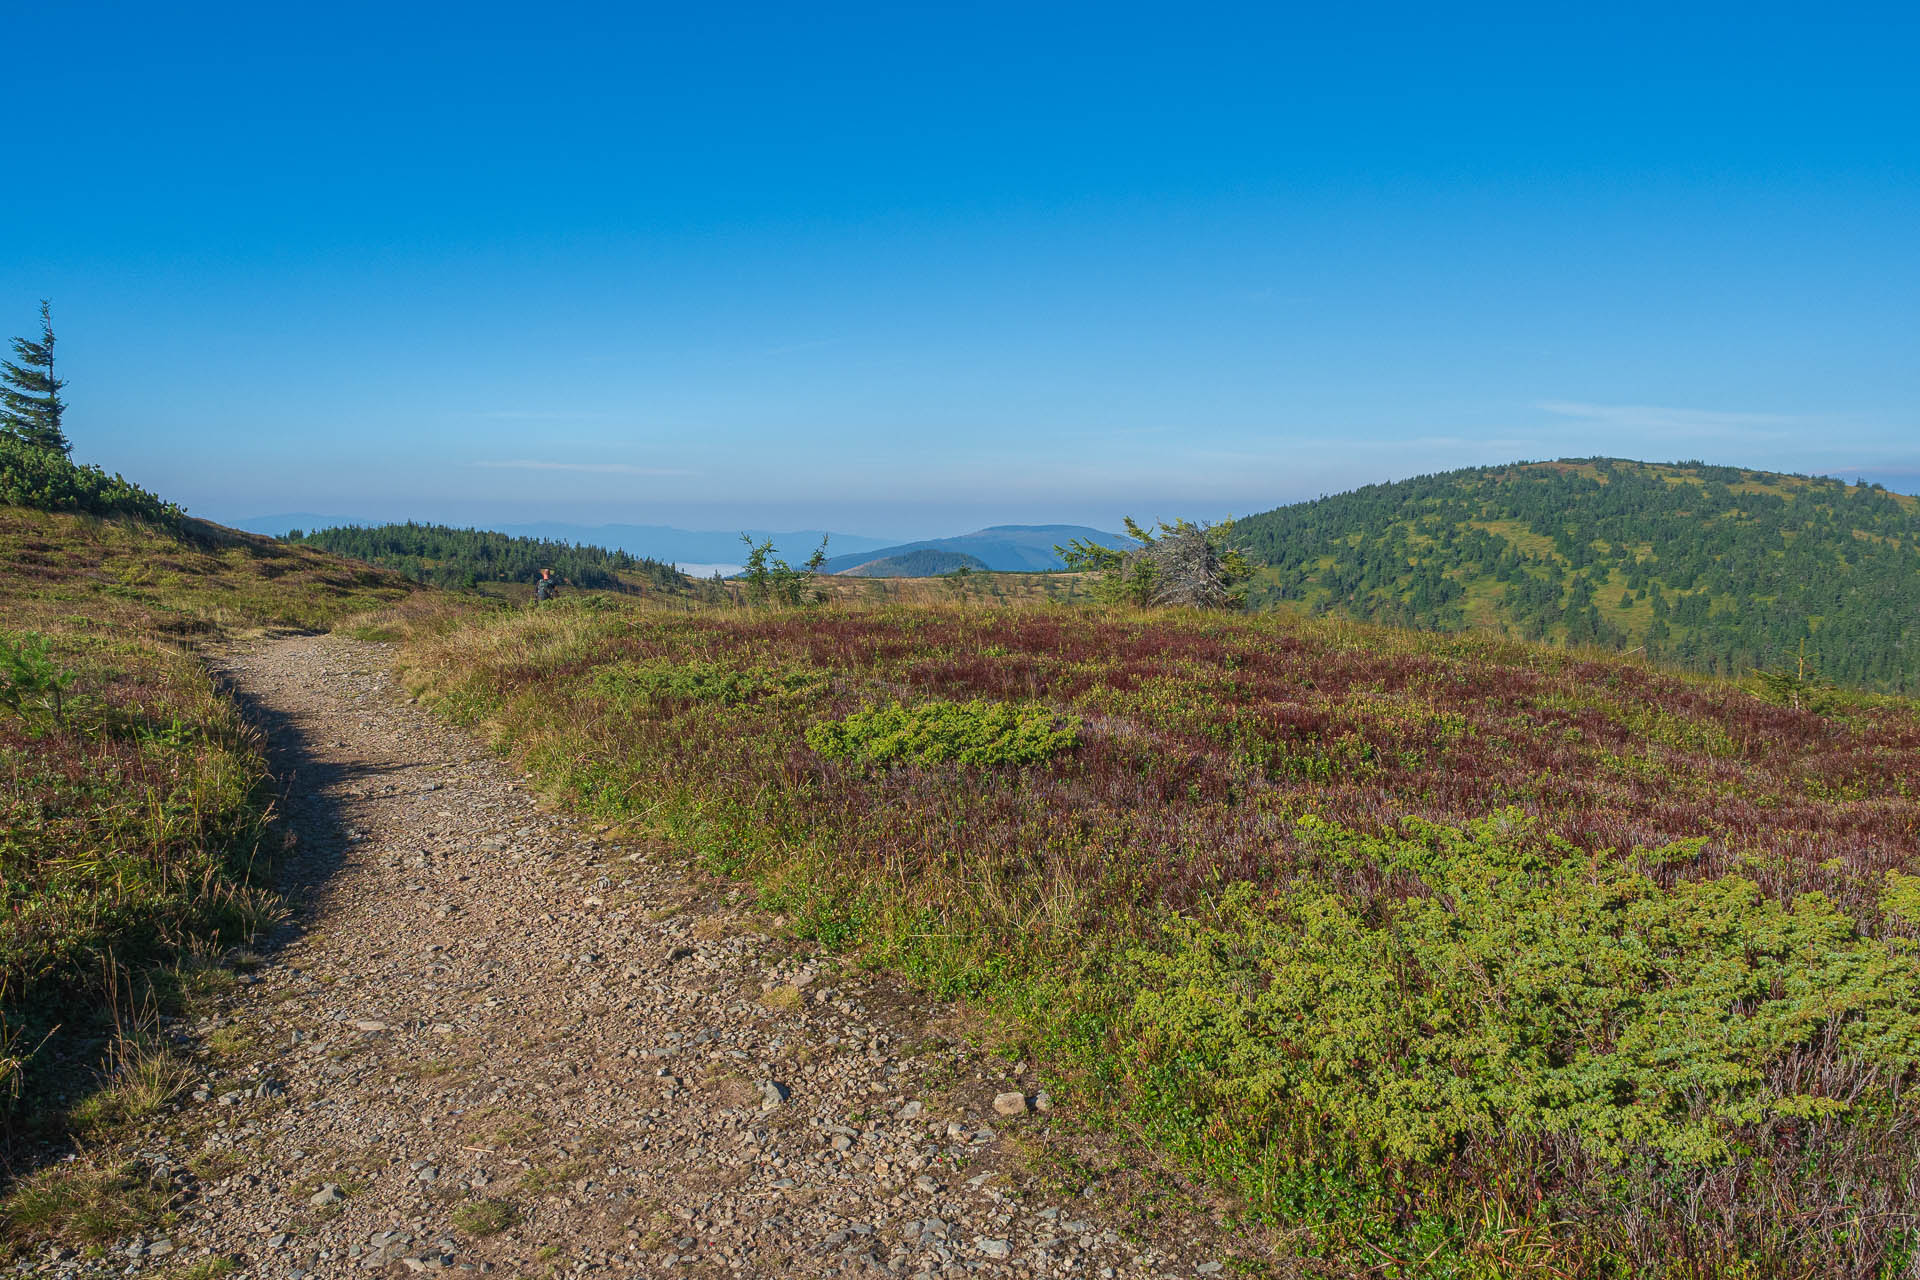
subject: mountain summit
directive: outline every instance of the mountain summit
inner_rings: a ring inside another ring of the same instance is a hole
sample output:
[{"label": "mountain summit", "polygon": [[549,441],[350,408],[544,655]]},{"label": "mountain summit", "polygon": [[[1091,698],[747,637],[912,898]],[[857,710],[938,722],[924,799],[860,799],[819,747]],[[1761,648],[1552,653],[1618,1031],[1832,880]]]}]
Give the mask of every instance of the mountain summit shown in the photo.
[{"label": "mountain summit", "polygon": [[[1077,538],[1115,547],[1133,545],[1127,537],[1082,526],[1064,525],[1000,525],[948,538],[923,540],[831,557],[826,563],[826,571],[837,574],[863,571],[857,576],[913,576],[911,571],[935,564],[946,564],[946,571],[964,564],[993,571],[1026,572],[1059,570],[1066,567],[1053,548]],[[910,556],[914,552],[946,552],[969,558],[971,562]]]}]

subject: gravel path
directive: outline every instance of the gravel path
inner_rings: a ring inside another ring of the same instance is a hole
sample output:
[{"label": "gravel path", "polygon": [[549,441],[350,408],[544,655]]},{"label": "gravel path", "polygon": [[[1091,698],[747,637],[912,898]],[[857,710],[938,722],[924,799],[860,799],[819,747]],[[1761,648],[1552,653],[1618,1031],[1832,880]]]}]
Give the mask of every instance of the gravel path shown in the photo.
[{"label": "gravel path", "polygon": [[118,1242],[104,1259],[37,1257],[26,1268],[123,1272],[231,1257],[242,1276],[287,1277],[473,1271],[532,1276],[1196,1276],[1221,1270],[1220,1231],[1204,1211],[1153,1213],[1155,1188],[1098,1140],[1074,1134],[1022,1069],[967,1047],[953,1011],[780,936],[780,920],[753,912],[739,889],[539,807],[512,771],[467,735],[410,706],[390,675],[387,648],[336,637],[295,637],[227,656],[219,669],[269,735],[294,848],[285,873],[294,919],[189,1034],[205,1068],[191,1102],[115,1159],[138,1158],[180,1190],[179,1221],[164,1234]]}]

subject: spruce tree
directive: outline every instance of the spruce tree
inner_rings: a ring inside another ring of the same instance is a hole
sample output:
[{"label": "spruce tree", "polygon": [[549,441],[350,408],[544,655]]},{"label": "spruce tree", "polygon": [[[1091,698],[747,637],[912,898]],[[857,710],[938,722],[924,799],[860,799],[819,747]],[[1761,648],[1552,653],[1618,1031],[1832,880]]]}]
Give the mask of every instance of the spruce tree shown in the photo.
[{"label": "spruce tree", "polygon": [[72,450],[60,423],[66,406],[58,395],[65,382],[54,377],[54,332],[51,325],[49,300],[41,301],[42,336],[40,341],[17,337],[11,340],[18,363],[0,360],[0,429],[32,446],[68,455]]}]

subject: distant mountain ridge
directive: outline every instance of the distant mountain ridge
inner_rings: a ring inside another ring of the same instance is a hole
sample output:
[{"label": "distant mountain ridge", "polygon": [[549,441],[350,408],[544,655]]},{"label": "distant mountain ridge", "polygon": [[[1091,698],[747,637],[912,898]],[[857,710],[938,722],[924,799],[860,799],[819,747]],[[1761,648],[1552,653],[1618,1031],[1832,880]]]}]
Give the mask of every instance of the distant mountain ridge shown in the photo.
[{"label": "distant mountain ridge", "polygon": [[1065,525],[1000,525],[953,537],[923,540],[830,557],[825,564],[826,572],[838,574],[867,567],[866,576],[926,576],[902,572],[872,572],[870,565],[888,560],[909,563],[903,559],[917,552],[949,552],[973,558],[982,569],[1004,572],[1047,572],[1065,568],[1054,548],[1077,538],[1117,548],[1132,545],[1131,538],[1083,526]]},{"label": "distant mountain ridge", "polygon": [[855,552],[876,552],[889,545],[886,539],[863,535],[821,530],[775,531],[760,529],[721,531],[694,531],[665,526],[619,524],[591,526],[548,522],[501,526],[503,532],[523,536],[590,543],[673,563],[737,563],[744,558],[742,531],[756,540],[772,540],[776,554],[797,564],[811,554],[823,537],[828,539],[828,549],[848,548]]},{"label": "distant mountain ridge", "polygon": [[1797,668],[1802,648],[1812,671],[1825,679],[1886,691],[1920,694],[1920,499],[1833,479],[1697,463],[1654,464],[1604,457],[1466,469],[1368,487],[1243,518],[1235,524],[1240,539],[1260,564],[1251,601],[1437,630],[1486,629],[1559,643],[1629,649],[1697,670],[1741,677],[1756,668]]}]

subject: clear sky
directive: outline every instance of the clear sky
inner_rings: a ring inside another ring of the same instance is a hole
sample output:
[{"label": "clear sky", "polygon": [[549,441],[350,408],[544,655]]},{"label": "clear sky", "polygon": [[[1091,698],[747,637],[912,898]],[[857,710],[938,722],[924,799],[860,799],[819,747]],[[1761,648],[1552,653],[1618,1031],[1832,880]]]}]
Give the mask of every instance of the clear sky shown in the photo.
[{"label": "clear sky", "polygon": [[828,527],[893,536],[946,534],[987,523],[1220,515],[1450,466],[1589,453],[1857,473],[1920,488],[1920,15],[1915,5],[831,5],[39,4],[7,13],[8,174],[0,214],[0,333],[29,331],[39,297],[53,297],[77,452],[218,518],[293,510],[374,517]]}]

